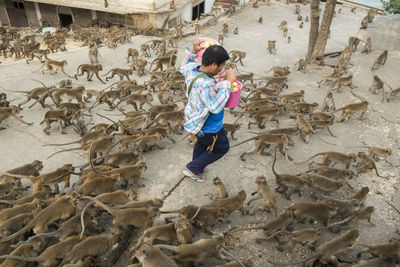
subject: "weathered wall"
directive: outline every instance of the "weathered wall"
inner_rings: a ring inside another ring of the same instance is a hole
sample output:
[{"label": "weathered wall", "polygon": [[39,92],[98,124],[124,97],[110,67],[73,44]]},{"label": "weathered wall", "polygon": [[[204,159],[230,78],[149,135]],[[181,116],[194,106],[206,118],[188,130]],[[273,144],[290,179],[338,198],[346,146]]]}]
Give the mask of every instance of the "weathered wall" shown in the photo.
[{"label": "weathered wall", "polygon": [[91,25],[92,17],[91,11],[89,10],[77,8],[71,8],[71,10],[73,17],[74,23],[78,25],[86,27]]},{"label": "weathered wall", "polygon": [[0,23],[3,25],[9,25],[9,22],[7,14],[5,5],[4,0],[0,0]]},{"label": "weathered wall", "polygon": [[57,27],[59,24],[58,16],[56,11],[56,7],[58,7],[54,5],[44,4],[40,3],[39,6],[42,18],[48,22],[51,26],[53,26]]},{"label": "weathered wall", "polygon": [[35,11],[35,6],[33,2],[24,2],[26,16],[28,21],[29,26],[32,27],[36,27],[40,26],[39,20],[37,16],[36,9]]}]

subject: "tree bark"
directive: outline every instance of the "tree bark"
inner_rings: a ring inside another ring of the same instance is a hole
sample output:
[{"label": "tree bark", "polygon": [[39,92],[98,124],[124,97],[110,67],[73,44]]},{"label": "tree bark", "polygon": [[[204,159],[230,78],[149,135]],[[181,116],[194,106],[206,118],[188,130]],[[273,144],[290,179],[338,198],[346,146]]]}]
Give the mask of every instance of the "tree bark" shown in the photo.
[{"label": "tree bark", "polygon": [[309,37],[308,50],[306,58],[306,62],[309,62],[311,58],[317,39],[318,35],[319,27],[319,17],[320,19],[319,12],[320,0],[312,0],[310,7],[310,30]]},{"label": "tree bark", "polygon": [[313,50],[311,60],[315,63],[319,64],[323,64],[325,48],[327,43],[328,36],[336,4],[336,0],[327,0],[326,3],[324,11],[323,17],[320,28],[318,33],[318,37]]}]

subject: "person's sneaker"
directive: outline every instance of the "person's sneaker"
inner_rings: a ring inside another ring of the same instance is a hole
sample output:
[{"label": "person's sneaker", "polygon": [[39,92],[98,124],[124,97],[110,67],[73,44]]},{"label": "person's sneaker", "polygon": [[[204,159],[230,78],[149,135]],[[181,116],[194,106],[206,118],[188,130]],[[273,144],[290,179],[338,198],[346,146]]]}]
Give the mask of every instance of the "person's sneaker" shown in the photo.
[{"label": "person's sneaker", "polygon": [[183,174],[188,177],[192,179],[197,182],[203,182],[204,180],[204,176],[201,174],[196,175],[191,172],[188,168],[186,168],[183,170]]}]

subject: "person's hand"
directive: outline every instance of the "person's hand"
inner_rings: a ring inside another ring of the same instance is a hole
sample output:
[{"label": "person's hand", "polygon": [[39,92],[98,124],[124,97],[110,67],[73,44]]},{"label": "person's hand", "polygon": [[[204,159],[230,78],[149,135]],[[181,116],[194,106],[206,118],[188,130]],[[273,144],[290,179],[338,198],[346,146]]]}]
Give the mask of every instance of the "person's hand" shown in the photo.
[{"label": "person's hand", "polygon": [[199,51],[203,49],[203,47],[199,44],[201,44],[201,40],[200,39],[196,39],[193,44],[193,49],[191,50],[195,53],[197,53]]},{"label": "person's hand", "polygon": [[226,72],[226,79],[232,83],[237,80],[236,72],[232,69],[228,69]]}]

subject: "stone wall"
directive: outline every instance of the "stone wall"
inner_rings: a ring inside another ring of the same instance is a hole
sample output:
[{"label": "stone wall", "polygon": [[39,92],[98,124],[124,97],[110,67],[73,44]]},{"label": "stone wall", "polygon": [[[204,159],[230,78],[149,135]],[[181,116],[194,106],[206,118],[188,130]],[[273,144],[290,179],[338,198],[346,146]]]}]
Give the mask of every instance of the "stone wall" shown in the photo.
[{"label": "stone wall", "polygon": [[8,17],[7,14],[5,5],[4,0],[0,0],[0,21],[2,25],[9,25]]},{"label": "stone wall", "polygon": [[40,25],[35,8],[35,6],[33,2],[29,2],[25,1],[24,3],[27,20],[30,27],[39,27]]},{"label": "stone wall", "polygon": [[59,25],[58,14],[57,16],[56,6],[54,5],[52,5],[40,3],[39,6],[41,14],[42,19],[43,19],[47,22],[52,26],[56,27]]},{"label": "stone wall", "polygon": [[92,19],[92,15],[90,10],[83,9],[77,8],[71,8],[71,10],[73,17],[74,24],[81,25],[79,26],[87,27],[91,25]]}]

